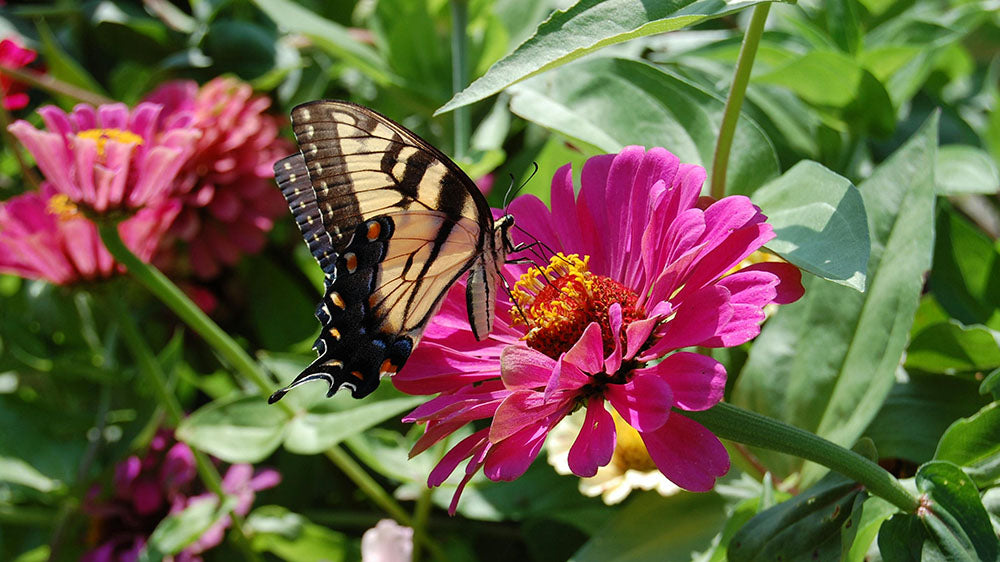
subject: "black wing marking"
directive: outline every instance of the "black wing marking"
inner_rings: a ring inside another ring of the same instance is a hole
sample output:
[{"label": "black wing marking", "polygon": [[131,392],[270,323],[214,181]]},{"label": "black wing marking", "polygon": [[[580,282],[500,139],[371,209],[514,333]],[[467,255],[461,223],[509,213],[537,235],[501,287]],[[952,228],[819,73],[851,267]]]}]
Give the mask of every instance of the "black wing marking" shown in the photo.
[{"label": "black wing marking", "polygon": [[316,195],[311,185],[305,161],[301,154],[293,154],[274,163],[275,179],[312,254],[328,276],[334,275],[336,255],[329,236],[325,228],[316,203]]}]

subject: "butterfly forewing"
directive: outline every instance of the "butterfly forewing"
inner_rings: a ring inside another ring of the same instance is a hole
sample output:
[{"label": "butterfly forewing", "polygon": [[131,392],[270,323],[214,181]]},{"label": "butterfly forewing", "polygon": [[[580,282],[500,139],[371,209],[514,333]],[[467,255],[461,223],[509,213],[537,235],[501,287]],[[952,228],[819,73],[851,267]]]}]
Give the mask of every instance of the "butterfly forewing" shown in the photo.
[{"label": "butterfly forewing", "polygon": [[[321,101],[301,105],[292,111],[292,124],[301,152],[276,164],[276,174],[304,236],[328,275],[326,294],[316,313],[324,327],[314,347],[320,356],[287,387],[270,398],[273,403],[293,386],[316,379],[329,383],[329,396],[342,386],[348,386],[357,399],[376,389],[380,377],[400,370],[449,287],[474,263],[483,264],[494,257],[493,222],[487,203],[468,176],[439,151],[403,127],[366,108],[345,102]],[[310,242],[317,214],[326,236]],[[304,165],[311,194],[302,195],[302,181],[298,172]],[[481,278],[476,286],[494,282]],[[476,306],[485,315],[485,303]],[[489,329],[478,320],[479,329]],[[492,318],[492,299],[488,316]]]}]

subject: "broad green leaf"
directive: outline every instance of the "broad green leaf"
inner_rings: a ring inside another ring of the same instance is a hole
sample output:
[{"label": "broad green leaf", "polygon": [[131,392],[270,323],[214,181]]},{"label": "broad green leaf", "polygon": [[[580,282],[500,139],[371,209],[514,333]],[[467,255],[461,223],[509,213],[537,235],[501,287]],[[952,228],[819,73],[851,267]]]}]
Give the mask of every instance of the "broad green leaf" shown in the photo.
[{"label": "broad green leaf", "polygon": [[929,326],[917,333],[912,339],[907,350],[906,367],[932,373],[952,373],[968,371],[989,371],[1000,366],[1000,333],[982,326],[965,326],[953,320]]},{"label": "broad green leaf", "polygon": [[727,518],[722,500],[717,494],[709,493],[701,494],[683,493],[667,498],[651,493],[646,493],[629,502],[604,528],[595,534],[570,560],[574,562],[608,561],[625,562],[654,561],[659,562],[690,561],[692,551],[706,550],[713,538],[723,527]]},{"label": "broad green leaf", "polygon": [[[922,289],[924,272],[930,267],[934,197],[933,166],[937,137],[937,116],[931,118],[915,135],[859,186],[867,214],[872,247],[867,269],[868,288],[864,294],[819,278],[804,278],[805,295],[800,301],[786,306],[765,325],[733,390],[732,403],[809,430],[846,447],[854,443],[873,419],[892,386]],[[767,467],[783,477],[802,468],[802,461],[762,450],[756,452]],[[815,465],[804,477],[807,484],[814,481],[824,471]]]},{"label": "broad green leaf", "polygon": [[[910,514],[897,513],[883,523],[878,533],[878,542],[880,553],[884,562],[920,562],[924,559],[922,549],[923,545],[927,538],[927,532],[917,516]],[[933,562],[937,562],[941,558],[935,558]]]},{"label": "broad green leaf", "polygon": [[939,192],[943,195],[957,195],[970,193],[987,194],[997,193],[1000,188],[1000,174],[995,163],[988,153],[978,148],[965,145],[948,145],[940,147],[935,170],[937,184]]},{"label": "broad green leaf", "polygon": [[288,416],[282,409],[269,405],[262,396],[238,396],[212,402],[197,410],[181,422],[175,433],[179,439],[226,462],[237,463],[254,463],[263,460],[277,448],[285,434]]},{"label": "broad green leaf", "polygon": [[406,83],[413,96],[422,98],[435,105],[452,94],[451,74],[451,51],[448,37],[438,30],[450,28],[438,25],[433,4],[446,8],[444,4],[431,2],[427,0],[383,0],[378,2],[374,13],[373,30],[377,36],[377,43],[392,72]]},{"label": "broad green leaf", "polygon": [[878,413],[864,434],[874,441],[882,457],[903,459],[919,464],[930,460],[934,457],[936,444],[951,424],[964,417],[972,415],[988,401],[977,393],[977,386],[974,381],[952,376],[922,374],[916,372],[909,373],[906,382],[896,382]]},{"label": "broad green leaf", "polygon": [[44,20],[37,20],[36,25],[42,44],[41,54],[46,66],[46,72],[53,77],[70,84],[101,95],[106,95],[99,84],[82,65],[65,52],[46,24]]},{"label": "broad green leaf", "polygon": [[[839,558],[844,548],[842,536],[848,530],[851,540],[861,514],[860,507],[866,495],[855,483],[839,475],[831,474],[811,488],[790,499],[760,513],[743,526],[730,541],[727,552],[728,558],[731,562],[815,559],[822,560],[834,560]],[[855,514],[856,502],[858,509]]]},{"label": "broad green leaf", "polygon": [[193,502],[180,512],[168,516],[161,521],[151,535],[139,557],[139,562],[149,562],[161,560],[166,556],[176,554],[199,538],[212,526],[229,513],[236,503],[236,499],[228,496],[221,506],[218,497],[212,496]]},{"label": "broad green leaf", "polygon": [[297,3],[289,0],[252,0],[256,5],[281,28],[291,32],[305,35],[320,48],[332,55],[343,59],[381,85],[392,83],[394,79],[385,63],[373,49],[354,38],[346,28],[320,16]]},{"label": "broad green leaf", "polygon": [[991,372],[984,378],[980,387],[980,394],[985,395],[992,394],[994,400],[1000,400],[1000,367]]},{"label": "broad green leaf", "polygon": [[967,418],[958,420],[952,424],[941,438],[934,456],[935,460],[949,461],[963,468],[975,481],[981,487],[993,486],[1000,482],[1000,402],[992,402],[975,414]]},{"label": "broad green leaf", "polygon": [[937,219],[937,237],[935,245],[934,264],[929,281],[930,288],[937,300],[952,317],[965,324],[984,324],[994,329],[1000,329],[1000,243],[996,243],[954,210],[947,208],[939,212]]},{"label": "broad green leaf", "polygon": [[[639,60],[591,58],[526,81],[512,90],[511,110],[520,116],[606,152],[617,152],[626,145],[638,144],[648,147],[663,147],[675,154],[684,162],[710,167],[725,101],[695,84]],[[777,157],[769,140],[757,125],[746,117],[741,117],[736,133],[727,179],[727,194],[748,194],[779,173]]]},{"label": "broad green leaf", "polygon": [[219,19],[212,23],[201,44],[204,53],[212,59],[215,72],[220,73],[233,72],[248,80],[263,76],[275,67],[277,54],[276,47],[277,39],[274,30],[247,21]]},{"label": "broad green leaf", "polygon": [[835,114],[853,127],[859,127],[862,131],[884,136],[892,132],[895,126],[895,113],[888,93],[878,79],[853,59],[839,52],[814,50],[787,64],[768,73],[753,77],[755,82],[785,86],[806,101],[820,108],[836,109]]},{"label": "broad green leaf", "polygon": [[251,547],[258,552],[269,552],[285,560],[293,560],[299,562],[336,562],[348,559],[350,549],[348,537],[343,534],[315,524],[300,515],[280,506],[270,505],[257,508],[247,517],[244,528],[251,537]]},{"label": "broad green leaf", "polygon": [[887,519],[899,510],[896,506],[878,497],[870,496],[864,502],[860,518],[857,523],[854,539],[849,549],[842,558],[845,562],[864,562],[867,558],[868,550],[878,534],[880,528]]},{"label": "broad green leaf", "polygon": [[314,454],[319,453],[339,443],[348,437],[354,435],[415,407],[426,400],[426,397],[414,396],[373,402],[359,403],[354,407],[345,411],[325,412],[310,411],[295,417],[288,426],[288,433],[284,443],[285,448],[292,452],[300,454]]},{"label": "broad green leaf", "polygon": [[861,195],[849,180],[833,172],[816,162],[802,161],[778,178],[769,182],[753,193],[752,199],[768,217],[768,223],[774,227],[776,238],[768,242],[767,247],[797,266],[823,278],[863,291],[865,287],[865,273],[870,251],[867,219]]},{"label": "broad green leaf", "polygon": [[949,462],[935,461],[921,466],[917,473],[916,482],[919,491],[927,496],[928,508],[918,513],[932,541],[948,560],[962,560],[977,561],[996,560],[1000,552],[1000,544],[990,524],[989,518],[980,498],[976,485],[960,468]]},{"label": "broad green leaf", "polygon": [[488,97],[519,81],[570,62],[603,47],[638,37],[662,33],[691,26],[706,20],[725,16],[760,3],[753,1],[720,2],[709,0],[681,0],[674,2],[638,2],[634,0],[582,0],[565,11],[556,11],[540,25],[534,35],[507,56],[496,63],[484,75],[454,97],[437,112],[445,112]]}]

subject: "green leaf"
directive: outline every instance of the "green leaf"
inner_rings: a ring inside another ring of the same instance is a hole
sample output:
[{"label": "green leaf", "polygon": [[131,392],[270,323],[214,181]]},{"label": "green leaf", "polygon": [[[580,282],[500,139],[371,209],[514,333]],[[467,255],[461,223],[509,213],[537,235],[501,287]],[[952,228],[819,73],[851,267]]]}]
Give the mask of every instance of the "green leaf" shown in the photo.
[{"label": "green leaf", "polygon": [[193,502],[180,512],[166,517],[156,527],[139,557],[140,562],[162,560],[165,556],[176,554],[191,544],[231,511],[236,502],[236,498],[228,497],[220,507],[218,498],[213,496]]},{"label": "green leaf", "polygon": [[[854,443],[873,419],[892,386],[922,289],[924,272],[930,267],[934,198],[933,166],[937,137],[937,119],[935,115],[891,157],[859,186],[867,214],[872,247],[867,269],[868,288],[865,294],[818,278],[804,278],[805,295],[800,301],[783,307],[763,328],[735,385],[731,402],[815,433],[845,447]],[[762,450],[755,450],[765,464],[782,478],[802,468],[802,461]],[[804,476],[807,485],[825,471],[814,464]]]},{"label": "green leaf", "polygon": [[961,418],[972,415],[985,404],[986,400],[978,394],[975,382],[957,377],[915,373],[910,373],[906,381],[894,384],[889,395],[865,434],[875,442],[882,457],[904,459],[918,464],[931,460],[938,442],[949,426]]},{"label": "green leaf", "polygon": [[937,237],[934,256],[934,266],[929,281],[930,288],[938,301],[950,315],[965,324],[984,324],[994,329],[1000,329],[1000,244],[996,244],[988,237],[954,210],[944,208],[937,217]]},{"label": "green leaf", "polygon": [[878,540],[879,549],[884,562],[922,562],[922,546],[927,537],[927,533],[920,521],[915,515],[907,514],[896,514],[883,523],[879,531]]},{"label": "green leaf", "polygon": [[830,474],[811,488],[788,500],[766,510],[752,518],[730,541],[727,552],[729,560],[733,562],[750,561],[797,560],[834,560],[840,558],[841,554],[853,539],[861,513],[861,506],[866,496],[856,483],[836,474]]},{"label": "green leaf", "polygon": [[323,401],[317,409],[295,417],[290,423],[284,445],[289,451],[300,454],[316,454],[338,444],[346,438],[379,424],[417,406],[427,400],[423,395],[370,402],[354,402],[354,407],[343,411],[326,411],[318,409],[328,404],[332,400]]},{"label": "green leaf", "polygon": [[275,67],[277,52],[275,31],[247,21],[220,19],[213,22],[205,35],[201,46],[205,54],[212,59],[215,72],[220,73],[233,72],[245,79],[251,80],[263,76]]},{"label": "green leaf", "polygon": [[269,505],[257,508],[247,517],[244,528],[251,537],[251,547],[258,552],[269,552],[285,560],[293,560],[299,562],[319,562],[323,561],[336,562],[348,559],[349,539],[343,534],[312,523],[304,517],[281,506]]},{"label": "green leaf", "polygon": [[983,379],[983,381],[980,387],[980,394],[985,395],[992,394],[994,400],[1000,400],[1000,368],[993,371]]},{"label": "green leaf", "polygon": [[63,487],[62,483],[47,476],[22,459],[0,456],[0,482],[26,486],[45,493],[56,491]]},{"label": "green leaf", "polygon": [[988,371],[1000,366],[1000,334],[983,326],[965,326],[956,320],[951,320],[926,327],[914,336],[907,350],[906,367],[932,373],[945,373],[949,374],[968,371]]},{"label": "green leaf", "polygon": [[878,534],[880,528],[887,519],[898,511],[897,507],[878,497],[872,496],[864,500],[860,518],[857,522],[854,540],[842,559],[846,562],[864,562],[867,558],[868,550]]},{"label": "green leaf", "polygon": [[802,161],[778,178],[769,182],[753,193],[752,199],[765,213],[776,234],[776,238],[767,243],[767,247],[795,265],[823,278],[863,291],[865,287],[865,275],[871,244],[869,239],[867,219],[861,195],[851,182],[816,162]]},{"label": "green leaf", "polygon": [[252,0],[256,5],[281,28],[294,33],[299,33],[309,38],[314,44],[328,53],[343,60],[353,67],[361,71],[381,85],[391,84],[394,79],[385,63],[372,48],[355,39],[346,28],[313,12],[290,0]]},{"label": "green leaf", "polygon": [[964,145],[948,145],[940,147],[937,160],[935,174],[939,192],[943,195],[956,195],[972,193],[985,194],[995,194],[1000,188],[1000,173],[996,164],[987,152],[975,147]]},{"label": "green leaf", "polygon": [[312,341],[315,336],[317,325],[314,319],[315,302],[319,300],[319,295],[307,294],[302,285],[296,282],[290,274],[279,267],[272,261],[261,256],[256,256],[245,261],[244,266],[240,270],[240,275],[247,287],[250,301],[254,304],[248,310],[253,327],[263,346],[268,349],[286,349],[296,343],[306,340]]},{"label": "green leaf", "polygon": [[634,38],[663,33],[691,26],[706,20],[725,16],[760,3],[752,1],[719,2],[708,0],[642,3],[625,0],[581,0],[565,11],[557,11],[539,26],[535,34],[507,56],[492,66],[485,75],[457,94],[437,112],[443,113],[488,97],[519,81],[570,62],[598,49]]},{"label": "green leaf", "polygon": [[830,51],[814,50],[768,73],[753,77],[755,82],[778,85],[788,88],[806,101],[818,107],[836,110],[834,114],[853,127],[859,127],[861,131],[883,136],[890,134],[895,129],[895,113],[888,93],[878,79],[853,59],[841,53]]},{"label": "green leaf", "polygon": [[[710,493],[700,494],[684,493],[666,498],[653,493],[645,493],[631,501],[600,531],[595,534],[571,559],[575,562],[592,562],[614,560],[635,562],[646,561],[666,562],[691,560],[691,551],[705,550],[726,521],[723,500],[716,494]],[[670,522],[662,526],[654,522]]]},{"label": "green leaf", "polygon": [[963,468],[975,481],[979,487],[988,487],[1000,483],[1000,402],[992,402],[970,417],[954,422],[941,438],[934,456],[935,460],[949,461]]},{"label": "green leaf", "polygon": [[[621,59],[592,58],[522,83],[512,90],[511,110],[518,115],[609,153],[633,144],[664,147],[685,162],[710,167],[724,107],[724,101],[696,84],[640,61]],[[756,124],[744,116],[737,127],[727,180],[727,193],[749,194],[779,172],[777,157],[769,140]]]},{"label": "green leaf", "polygon": [[261,461],[272,453],[282,441],[286,430],[287,414],[280,409],[269,405],[262,396],[237,396],[211,402],[199,409],[183,420],[175,432],[179,439],[226,462],[237,463],[253,463]]},{"label": "green leaf", "polygon": [[1000,548],[975,484],[960,468],[949,462],[935,461],[921,466],[916,475],[917,489],[926,495],[927,508],[919,513],[931,539],[948,560],[997,560]]}]

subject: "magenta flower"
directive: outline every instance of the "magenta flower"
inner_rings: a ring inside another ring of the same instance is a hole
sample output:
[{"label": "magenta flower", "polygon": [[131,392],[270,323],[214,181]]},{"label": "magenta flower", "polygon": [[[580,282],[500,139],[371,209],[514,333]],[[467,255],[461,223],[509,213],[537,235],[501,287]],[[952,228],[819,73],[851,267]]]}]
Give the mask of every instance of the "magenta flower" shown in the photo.
[{"label": "magenta flower", "polygon": [[[57,194],[52,184],[45,182],[40,192],[26,192],[0,204],[0,271],[32,279],[40,279],[63,285],[104,279],[123,271],[104,246],[93,223],[67,208],[65,195]],[[180,204],[174,200],[156,206],[143,209],[119,225],[119,231],[126,246],[142,260],[149,261],[164,234],[180,210]]]},{"label": "magenta flower", "polygon": [[[111,498],[101,499],[100,488],[92,489],[83,510],[91,516],[91,531],[88,535],[93,548],[83,556],[82,562],[132,562],[138,559],[150,534],[165,516],[179,512],[195,503],[212,499],[212,494],[193,495],[197,485],[194,454],[186,444],[174,441],[170,431],[162,430],[155,435],[145,456],[130,456],[116,467]],[[275,486],[280,480],[280,474],[270,469],[255,471],[251,465],[238,464],[230,466],[221,485],[225,492],[238,498],[234,512],[242,516],[247,514],[254,501],[255,492]],[[208,529],[199,539],[171,559],[177,562],[192,562],[201,560],[200,554],[220,544],[232,520],[227,516]]]},{"label": "magenta flower", "polygon": [[112,212],[130,213],[143,207],[160,203],[174,194],[176,176],[193,149],[199,131],[185,127],[161,128],[157,123],[162,106],[144,102],[131,110],[121,102],[95,107],[79,103],[69,115],[53,105],[38,109],[47,130],[39,130],[26,121],[20,119],[8,127],[10,131],[34,157],[42,173],[58,192],[65,195],[86,212],[101,214]]},{"label": "magenta flower", "polygon": [[699,193],[706,174],[700,166],[682,164],[666,150],[628,147],[619,154],[592,158],[584,165],[579,196],[575,196],[569,165],[560,169],[552,180],[551,211],[535,196],[521,196],[509,206],[519,225],[554,253],[547,266],[506,265],[505,272],[518,305],[500,305],[492,335],[481,343],[474,340],[465,318],[463,286],[453,288],[403,371],[392,379],[398,388],[412,394],[442,393],[407,416],[404,421],[427,422],[426,430],[410,454],[419,453],[470,421],[492,418],[491,423],[454,446],[431,473],[428,484],[438,486],[467,458],[465,474],[451,505],[453,512],[464,485],[481,466],[491,480],[511,480],[521,476],[538,454],[550,429],[571,412],[585,407],[585,422],[569,452],[569,468],[579,476],[592,476],[612,459],[617,433],[608,405],[639,433],[657,468],[679,487],[694,491],[708,491],[729,468],[727,451],[710,431],[679,412],[709,409],[722,399],[726,378],[725,368],[711,357],[679,350],[690,347],[725,347],[739,345],[757,336],[767,303],[791,303],[802,295],[799,270],[787,263],[760,263],[732,272],[741,261],[775,236],[764,215],[746,197],[734,196],[700,207]]},{"label": "magenta flower", "polygon": [[[6,38],[0,41],[0,67],[19,69],[33,62],[38,54],[34,50],[25,48],[16,40],[12,38]],[[0,73],[0,98],[2,98],[3,107],[8,110],[14,110],[21,109],[27,106],[29,101],[25,85],[12,79],[4,73]]]},{"label": "magenta flower", "polygon": [[287,208],[283,198],[273,185],[272,163],[292,150],[291,143],[279,136],[279,119],[265,112],[272,102],[267,97],[254,96],[250,85],[233,78],[217,78],[200,87],[193,81],[178,81],[165,84],[146,97],[146,101],[162,104],[165,108],[159,119],[166,127],[191,127],[201,132],[194,152],[178,176],[184,207],[171,232],[175,242],[166,246],[163,260],[169,269],[177,269],[184,255],[194,275],[204,279],[216,276],[222,266],[235,264],[243,254],[259,252],[276,218],[286,215]]}]

